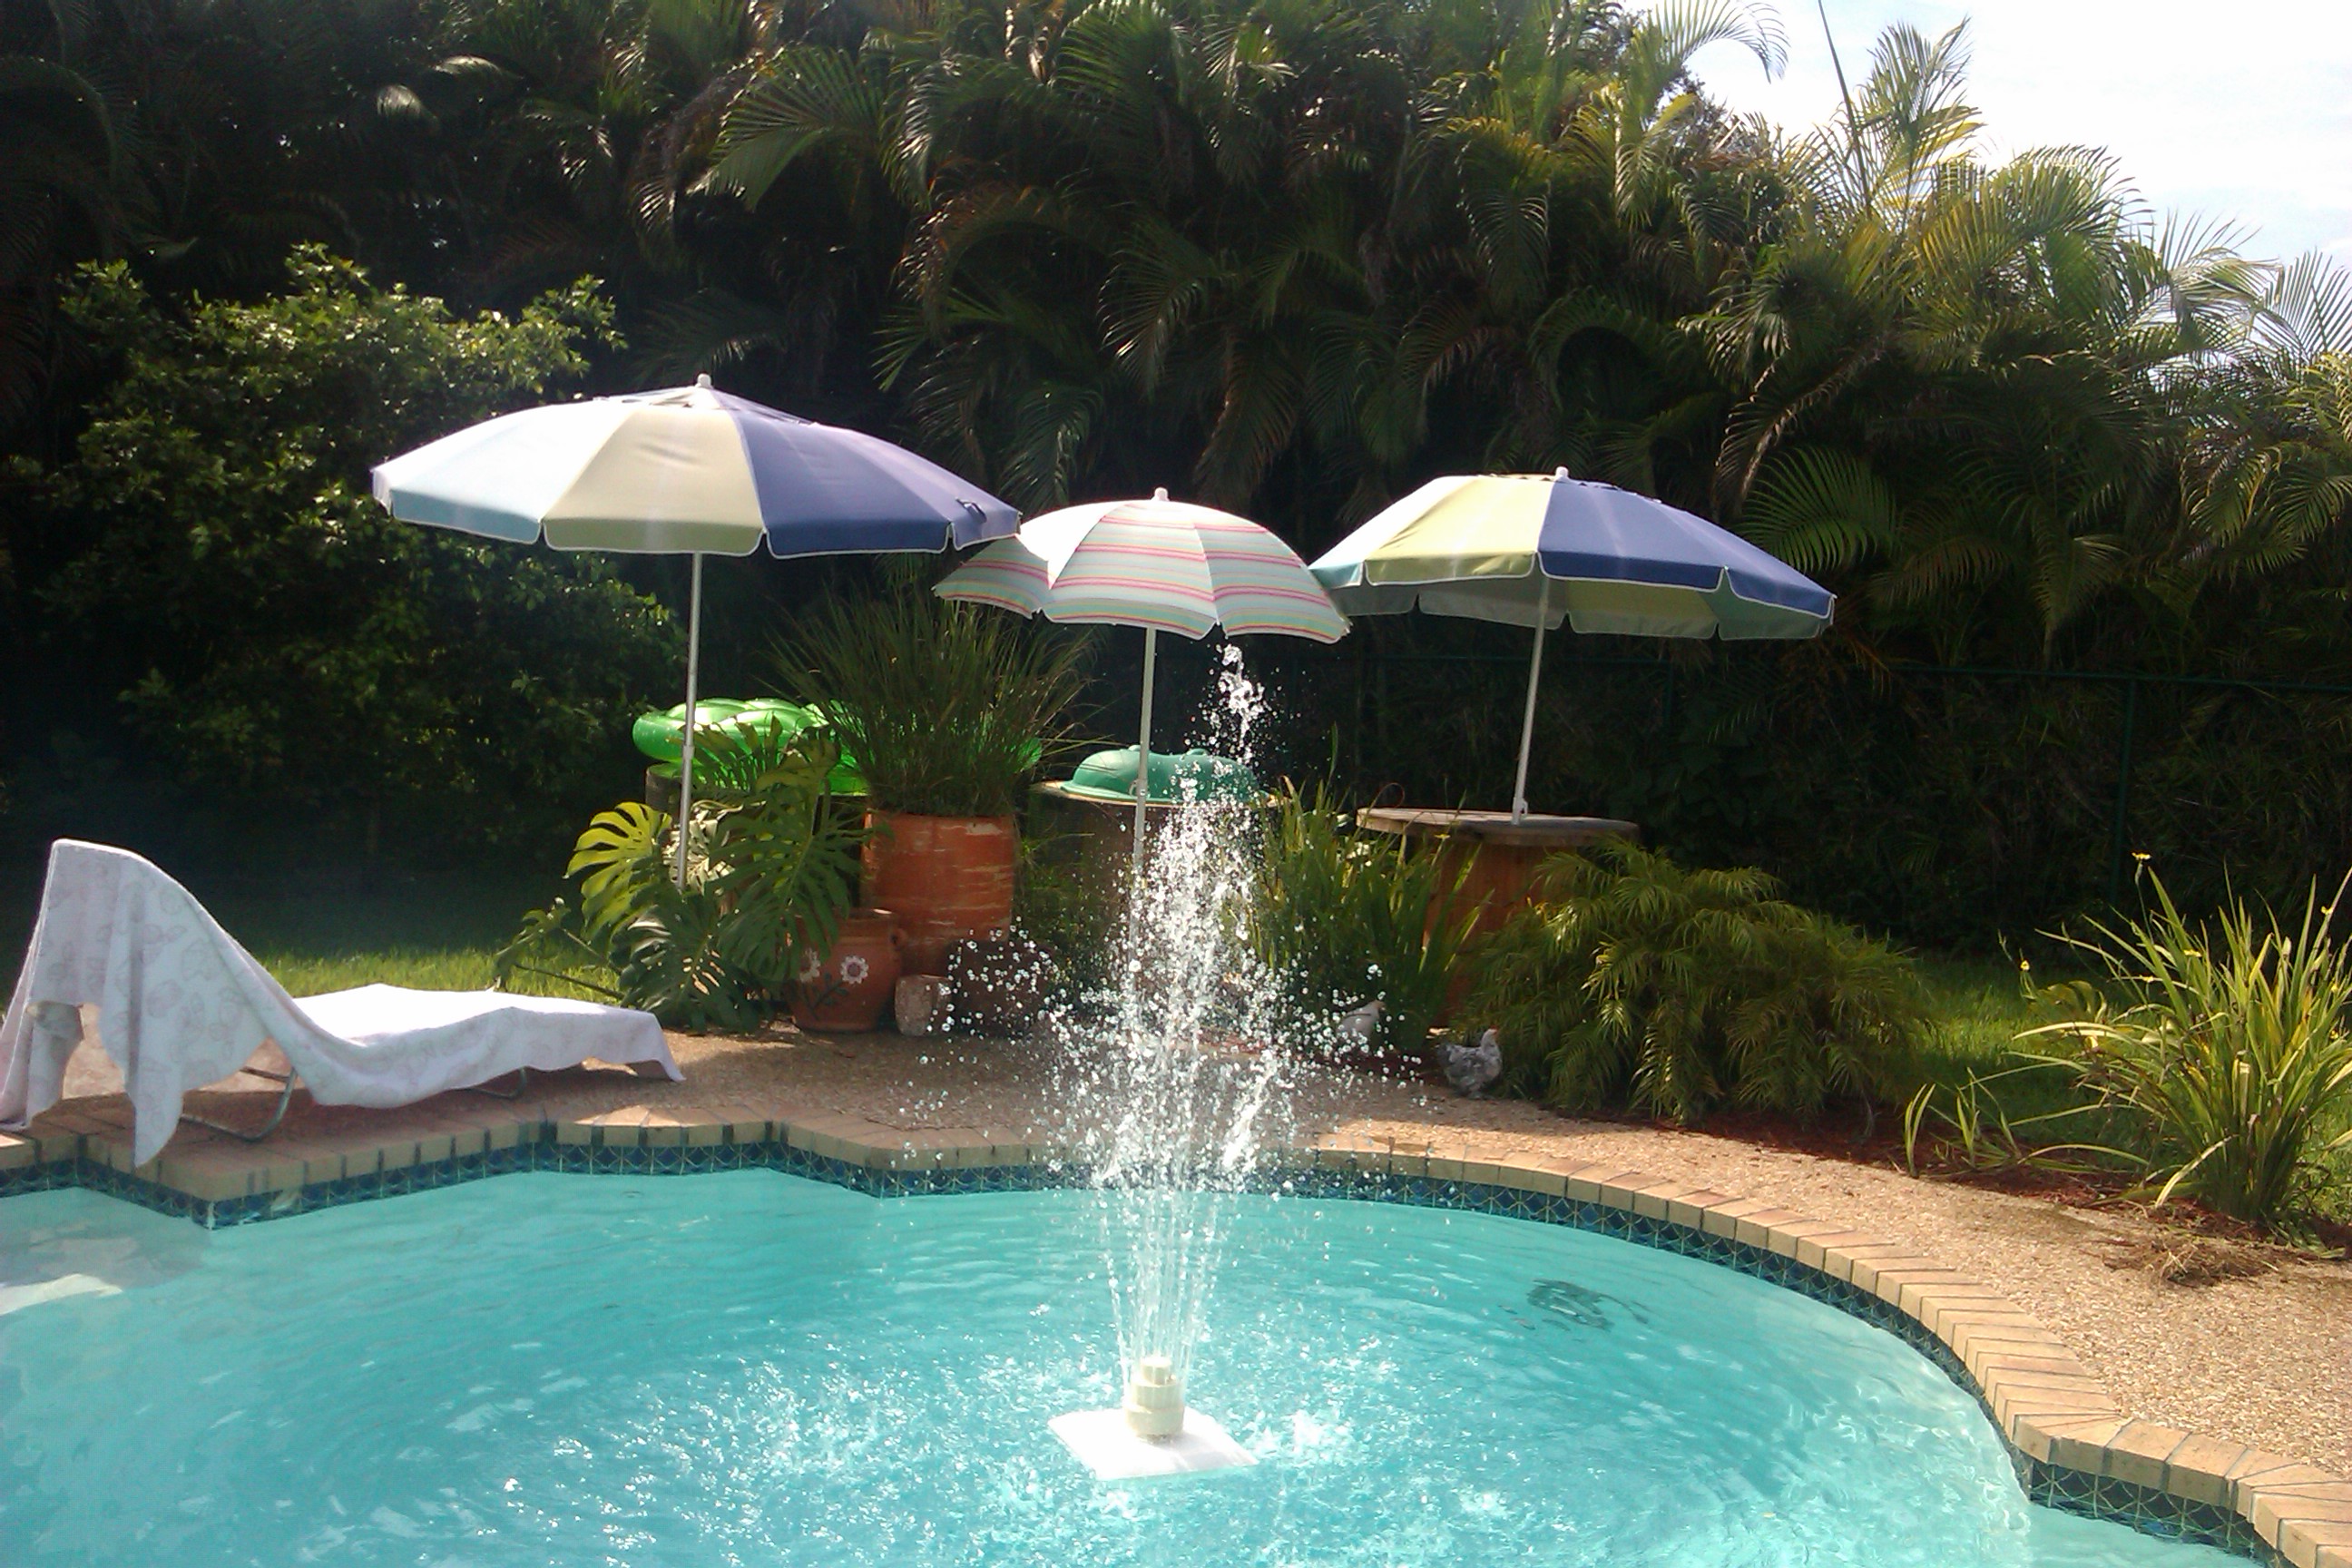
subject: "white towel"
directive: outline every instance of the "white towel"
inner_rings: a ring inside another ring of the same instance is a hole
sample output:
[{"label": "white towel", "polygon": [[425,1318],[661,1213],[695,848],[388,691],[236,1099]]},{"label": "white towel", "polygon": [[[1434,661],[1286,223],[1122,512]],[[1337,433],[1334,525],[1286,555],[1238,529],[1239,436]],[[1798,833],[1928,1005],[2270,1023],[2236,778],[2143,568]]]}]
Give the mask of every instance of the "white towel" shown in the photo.
[{"label": "white towel", "polygon": [[296,1001],[176,882],[138,855],[104,846],[61,839],[53,846],[37,922],[0,1032],[0,1126],[19,1129],[59,1100],[67,1061],[82,1037],[80,1006],[97,1006],[99,1044],[122,1070],[134,1117],[133,1160],[142,1164],[160,1152],[176,1127],[184,1092],[234,1074],[265,1039],[275,1041],[318,1103],[397,1107],[528,1067],[549,1071],[593,1058],[617,1064],[656,1063],[674,1081],[681,1077],[652,1014],[563,999],[480,993],[420,992],[379,984]]}]

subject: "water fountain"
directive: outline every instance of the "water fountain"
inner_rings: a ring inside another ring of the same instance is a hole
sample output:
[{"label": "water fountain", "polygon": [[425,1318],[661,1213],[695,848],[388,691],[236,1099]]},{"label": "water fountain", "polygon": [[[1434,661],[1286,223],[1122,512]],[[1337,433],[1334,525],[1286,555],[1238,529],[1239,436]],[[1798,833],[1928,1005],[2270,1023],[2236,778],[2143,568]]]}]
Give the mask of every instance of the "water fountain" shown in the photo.
[{"label": "water fountain", "polygon": [[[1071,1032],[1066,1044],[1079,1069],[1075,1135],[1102,1203],[1104,1243],[1125,1391],[1118,1407],[1067,1413],[1049,1423],[1056,1435],[1101,1479],[1195,1471],[1254,1463],[1254,1457],[1186,1398],[1192,1358],[1200,1339],[1229,1204],[1255,1169],[1262,1151],[1286,1140],[1280,987],[1269,982],[1247,940],[1244,919],[1256,873],[1260,826],[1254,808],[1193,799],[1190,788],[1148,844],[1130,898],[1116,992],[1089,1008],[1110,1021]],[[1266,709],[1263,691],[1247,675],[1238,647],[1226,645],[1204,744],[1247,763],[1253,727]]]}]

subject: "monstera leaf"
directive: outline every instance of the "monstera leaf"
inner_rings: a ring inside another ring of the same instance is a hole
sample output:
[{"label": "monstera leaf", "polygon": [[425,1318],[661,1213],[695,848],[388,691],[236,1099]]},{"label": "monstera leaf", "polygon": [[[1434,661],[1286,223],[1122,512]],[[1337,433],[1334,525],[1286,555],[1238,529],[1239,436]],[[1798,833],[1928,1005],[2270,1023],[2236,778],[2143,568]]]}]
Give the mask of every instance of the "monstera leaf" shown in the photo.
[{"label": "monstera leaf", "polygon": [[651,889],[665,882],[664,843],[669,833],[673,818],[642,803],[631,801],[597,814],[577,840],[566,873],[581,878],[581,915],[590,941],[604,941],[617,932],[644,903]]},{"label": "monstera leaf", "polygon": [[719,952],[765,986],[781,987],[791,981],[803,947],[830,947],[841,915],[855,901],[862,827],[832,802],[825,784],[836,761],[836,749],[821,738],[806,737],[759,775],[753,793],[714,820],[709,849],[715,886],[732,911],[719,933]]},{"label": "monstera leaf", "polygon": [[658,879],[640,910],[627,921],[615,941],[614,964],[623,995],[673,1026],[699,1031],[714,1027],[738,1033],[756,1026],[760,1020],[759,1006],[744,976],[720,954],[720,935],[730,918],[719,900],[703,889],[676,887]]},{"label": "monstera leaf", "polygon": [[611,982],[609,953],[583,938],[577,910],[561,898],[547,909],[528,912],[516,935],[493,956],[494,985],[500,990],[515,989],[518,977],[530,976],[556,981],[616,1001],[622,994]]},{"label": "monstera leaf", "polygon": [[630,801],[596,815],[576,841],[567,871],[580,879],[578,908],[562,901],[530,915],[498,960],[500,984],[529,973],[600,990],[680,1028],[744,1030],[758,1024],[764,997],[789,985],[804,948],[829,946],[856,892],[862,826],[832,795],[827,783],[838,760],[838,749],[822,734],[753,731],[711,748],[729,791],[696,803],[686,881],[676,886],[668,853],[676,824],[668,815]]}]

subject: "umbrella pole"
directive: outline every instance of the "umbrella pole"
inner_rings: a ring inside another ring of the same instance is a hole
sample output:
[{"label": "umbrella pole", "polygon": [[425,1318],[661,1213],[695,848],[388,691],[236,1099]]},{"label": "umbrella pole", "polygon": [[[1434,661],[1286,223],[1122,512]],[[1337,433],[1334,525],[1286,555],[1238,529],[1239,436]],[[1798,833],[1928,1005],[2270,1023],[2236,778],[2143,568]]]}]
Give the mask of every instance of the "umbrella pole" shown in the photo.
[{"label": "umbrella pole", "polygon": [[703,554],[698,552],[692,554],[689,605],[689,644],[680,763],[680,793],[674,880],[680,889],[684,888],[688,857],[688,840],[692,802],[692,779],[703,574]]},{"label": "umbrella pole", "polygon": [[1525,795],[1549,605],[1549,578],[1546,575],[1540,592],[1525,705],[1521,742],[1518,754],[1513,795],[1512,818],[1514,823],[1522,822],[1527,815],[1528,803]]},{"label": "umbrella pole", "polygon": [[1139,739],[1138,768],[1134,788],[1135,802],[1132,837],[1132,866],[1139,874],[1143,858],[1147,801],[1149,797],[1149,765],[1156,659],[1156,629],[1146,627]]}]

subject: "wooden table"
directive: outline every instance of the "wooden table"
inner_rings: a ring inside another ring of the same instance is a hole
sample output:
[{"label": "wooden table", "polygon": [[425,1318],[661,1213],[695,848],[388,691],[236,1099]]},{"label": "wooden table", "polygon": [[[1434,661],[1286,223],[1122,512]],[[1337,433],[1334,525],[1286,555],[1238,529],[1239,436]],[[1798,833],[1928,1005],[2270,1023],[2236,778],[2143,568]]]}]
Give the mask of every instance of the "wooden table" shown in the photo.
[{"label": "wooden table", "polygon": [[1501,925],[1513,910],[1527,902],[1537,868],[1554,854],[1612,838],[1640,840],[1637,824],[1618,819],[1532,814],[1516,822],[1508,812],[1372,806],[1358,811],[1357,823],[1363,829],[1440,842],[1441,863],[1447,870],[1465,866],[1456,899],[1479,905],[1476,929],[1483,932]]}]

